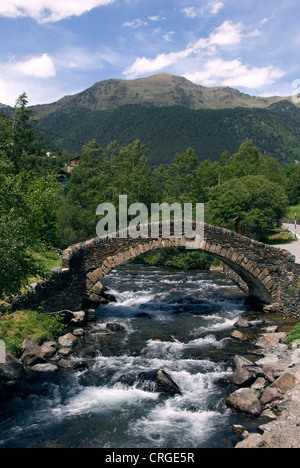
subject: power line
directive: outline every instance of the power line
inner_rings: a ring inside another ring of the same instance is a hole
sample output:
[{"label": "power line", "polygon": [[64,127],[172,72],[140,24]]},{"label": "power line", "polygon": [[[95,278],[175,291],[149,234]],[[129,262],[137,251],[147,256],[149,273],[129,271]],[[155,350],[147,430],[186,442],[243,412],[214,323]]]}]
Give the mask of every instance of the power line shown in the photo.
[{"label": "power line", "polygon": [[77,144],[78,146],[82,146],[86,144],[87,143],[79,142],[77,141],[67,137],[51,132],[48,130],[42,129],[32,124],[24,122],[18,119],[11,117],[8,115],[1,112],[1,117],[7,118],[13,122],[16,122],[20,124],[31,128],[40,132],[43,132],[61,139]]}]

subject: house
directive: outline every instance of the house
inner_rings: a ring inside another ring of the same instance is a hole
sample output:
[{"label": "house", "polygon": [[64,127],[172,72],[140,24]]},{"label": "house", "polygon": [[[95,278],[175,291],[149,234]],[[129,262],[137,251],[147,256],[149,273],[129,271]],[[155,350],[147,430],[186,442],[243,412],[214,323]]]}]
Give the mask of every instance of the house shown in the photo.
[{"label": "house", "polygon": [[75,157],[71,159],[70,164],[68,167],[68,172],[71,172],[73,168],[79,165],[80,161],[81,158],[79,157]]}]

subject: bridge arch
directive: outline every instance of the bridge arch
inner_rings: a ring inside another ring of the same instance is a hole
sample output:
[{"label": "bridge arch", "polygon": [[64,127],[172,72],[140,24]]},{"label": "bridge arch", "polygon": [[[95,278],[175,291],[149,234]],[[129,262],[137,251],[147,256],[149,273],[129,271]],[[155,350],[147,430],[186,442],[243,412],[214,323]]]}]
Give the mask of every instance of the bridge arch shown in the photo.
[{"label": "bridge arch", "polygon": [[[200,250],[208,253],[220,260],[230,268],[248,285],[249,295],[264,304],[279,304],[286,295],[287,281],[295,282],[295,259],[289,252],[263,244],[222,228],[204,224],[204,239],[200,245]],[[77,290],[81,292],[83,301],[89,301],[96,304],[100,299],[102,290],[101,279],[113,269],[129,260],[149,251],[162,248],[177,247],[185,247],[188,241],[185,237],[177,238],[172,233],[168,239],[161,238],[156,239],[146,238],[131,239],[127,238],[108,238],[104,239],[96,238],[70,247],[63,252],[63,271],[73,272],[72,276],[77,284]]]}]

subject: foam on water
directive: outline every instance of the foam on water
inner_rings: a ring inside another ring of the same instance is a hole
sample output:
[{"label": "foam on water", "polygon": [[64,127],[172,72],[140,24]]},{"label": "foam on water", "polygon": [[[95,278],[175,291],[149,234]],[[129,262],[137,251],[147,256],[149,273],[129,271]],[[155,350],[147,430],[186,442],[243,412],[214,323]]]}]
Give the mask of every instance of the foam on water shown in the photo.
[{"label": "foam on water", "polygon": [[121,411],[125,408],[131,406],[137,406],[141,404],[143,400],[157,400],[159,395],[154,393],[148,392],[135,388],[131,388],[125,387],[120,384],[113,387],[100,387],[102,388],[89,387],[84,389],[77,395],[70,400],[67,405],[56,408],[52,410],[52,414],[56,417],[65,417],[84,414],[117,411]]},{"label": "foam on water", "polygon": [[[30,440],[34,446],[38,433],[49,434],[50,438],[72,444],[76,446],[111,447],[146,447],[191,448],[209,445],[215,437],[220,440],[228,427],[230,414],[226,406],[224,392],[217,382],[228,377],[231,371],[228,362],[221,361],[228,342],[226,332],[230,330],[245,310],[241,301],[227,297],[232,289],[234,296],[238,289],[226,280],[208,273],[188,273],[144,266],[140,272],[138,266],[128,265],[107,276],[103,282],[108,292],[116,297],[117,301],[100,308],[97,313],[97,322],[90,327],[89,347],[96,346],[91,365],[84,371],[78,371],[71,384],[49,387],[49,397],[33,397],[24,411],[9,424],[2,426],[3,445],[8,441]],[[137,378],[140,373],[161,369],[169,374],[179,387],[182,393],[175,396],[160,394],[154,385],[153,392],[139,387]],[[103,333],[108,322],[118,323],[125,328],[121,334]],[[143,318],[141,312],[147,313],[149,319]],[[86,440],[79,437],[84,432]],[[226,297],[219,292],[225,291]]]}]

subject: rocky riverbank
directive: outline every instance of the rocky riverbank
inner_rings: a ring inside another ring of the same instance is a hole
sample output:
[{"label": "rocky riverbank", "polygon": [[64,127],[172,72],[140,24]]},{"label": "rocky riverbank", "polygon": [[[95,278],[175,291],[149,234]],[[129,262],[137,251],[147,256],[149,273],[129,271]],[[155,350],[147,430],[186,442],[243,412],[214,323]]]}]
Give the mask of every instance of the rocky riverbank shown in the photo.
[{"label": "rocky riverbank", "polygon": [[287,333],[279,332],[277,326],[266,327],[256,343],[258,359],[251,360],[241,356],[235,356],[235,370],[231,377],[232,382],[239,388],[227,398],[227,404],[234,411],[242,412],[258,418],[261,422],[257,433],[249,433],[244,427],[236,426],[232,429],[239,434],[242,440],[237,444],[235,448],[300,448],[300,342],[294,342],[290,347],[285,344]]},{"label": "rocky riverbank", "polygon": [[[234,361],[234,371],[230,378],[236,389],[227,399],[227,405],[235,412],[243,413],[257,420],[260,424],[256,433],[249,433],[247,429],[241,426],[234,426],[233,429],[241,439],[235,448],[300,448],[300,343],[294,342],[290,347],[285,344],[287,333],[293,326],[287,318],[271,313],[267,313],[262,318],[258,337],[256,320],[254,327],[250,317],[239,317],[229,339],[245,343],[245,356],[236,355]],[[2,401],[16,395],[22,398],[33,392],[42,392],[46,382],[64,378],[65,373],[88,369],[89,363],[87,358],[81,359],[76,353],[88,335],[89,324],[95,320],[95,309],[90,309],[77,312],[66,310],[60,312],[64,319],[65,333],[55,341],[49,341],[39,346],[25,339],[23,343],[22,353],[19,359],[7,353],[7,363],[0,366],[0,397]],[[135,376],[134,384],[154,391],[165,392],[171,395],[180,393],[180,387],[162,370],[153,371]],[[106,328],[100,331],[117,339],[117,334],[124,332],[124,327],[115,323],[107,323]],[[247,343],[255,343],[255,351],[247,349]]]},{"label": "rocky riverbank", "polygon": [[83,361],[71,359],[74,349],[84,335],[86,327],[95,320],[95,309],[91,309],[75,312],[68,310],[58,312],[63,319],[65,326],[65,333],[54,341],[47,341],[40,346],[27,339],[23,340],[21,356],[18,359],[10,353],[6,353],[6,362],[0,365],[0,400],[5,401],[16,395],[22,397],[24,397],[32,392],[34,384],[38,381],[42,381],[55,380],[60,371],[74,370],[84,368],[85,364]]}]

